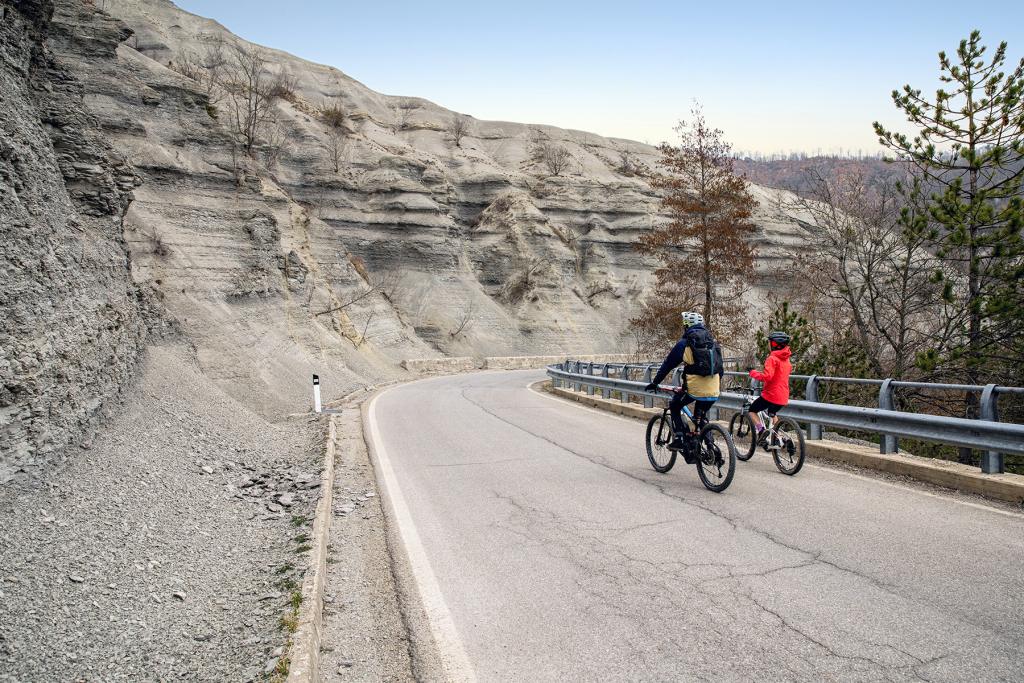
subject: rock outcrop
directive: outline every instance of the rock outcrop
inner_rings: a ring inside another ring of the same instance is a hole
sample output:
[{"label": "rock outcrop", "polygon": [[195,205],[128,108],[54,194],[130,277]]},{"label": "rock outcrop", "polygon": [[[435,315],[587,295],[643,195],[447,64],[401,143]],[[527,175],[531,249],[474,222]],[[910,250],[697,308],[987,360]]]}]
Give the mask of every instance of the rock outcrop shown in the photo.
[{"label": "rock outcrop", "polygon": [[[367,384],[405,376],[402,359],[622,353],[630,349],[626,328],[651,281],[651,265],[631,248],[637,235],[657,222],[659,198],[646,179],[657,161],[649,145],[552,127],[461,118],[467,129],[454,132],[455,114],[423,99],[379,95],[338,70],[247,43],[213,21],[186,13],[167,0],[67,0],[3,0],[3,123],[0,131],[0,208],[3,218],[0,438],[5,458],[16,465],[79,437],[130,377],[149,329],[180,333],[193,347],[202,370],[230,395],[270,418],[310,407],[310,374],[321,375],[325,401]],[[217,66],[207,58],[218,50],[230,60],[234,49],[265,62],[261,73],[278,78],[280,96],[251,140],[232,122],[235,98],[249,91],[235,77],[211,86]],[[756,216],[764,261],[782,258],[803,228],[765,199]]]},{"label": "rock outcrop", "polygon": [[[122,221],[138,179],[130,163],[104,139],[98,118],[83,104],[92,94],[67,68],[65,58],[54,54],[43,41],[52,34],[52,3],[43,1],[0,4],[0,101],[4,106],[0,123],[0,484],[16,471],[45,461],[70,442],[88,444],[104,406],[115,400],[132,374],[147,331],[147,294],[131,277],[127,248],[122,237]],[[112,59],[116,46],[130,34],[122,23],[94,12],[96,31],[89,39],[76,40],[75,51]]]}]

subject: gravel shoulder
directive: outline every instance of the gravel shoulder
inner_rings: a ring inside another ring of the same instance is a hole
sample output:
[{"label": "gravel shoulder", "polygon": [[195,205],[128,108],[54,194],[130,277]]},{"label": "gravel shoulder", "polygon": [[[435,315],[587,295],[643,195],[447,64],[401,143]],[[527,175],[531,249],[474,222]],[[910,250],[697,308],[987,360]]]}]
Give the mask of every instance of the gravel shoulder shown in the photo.
[{"label": "gravel shoulder", "polygon": [[42,479],[6,483],[0,492],[0,681],[243,681],[281,678],[294,605],[305,567],[304,542],[316,504],[326,433],[324,416],[299,415],[270,423],[231,398],[204,375],[186,346],[153,346],[148,349],[135,384],[125,391],[123,406],[88,449],[69,451],[65,466]]},{"label": "gravel shoulder", "polygon": [[400,596],[403,592],[395,572],[389,547],[386,521],[363,435],[360,405],[366,396],[362,392],[344,405],[342,414],[334,417],[337,427],[333,504],[324,609],[320,672],[320,682],[342,681],[365,682],[423,680],[413,673],[413,645],[410,640]]}]

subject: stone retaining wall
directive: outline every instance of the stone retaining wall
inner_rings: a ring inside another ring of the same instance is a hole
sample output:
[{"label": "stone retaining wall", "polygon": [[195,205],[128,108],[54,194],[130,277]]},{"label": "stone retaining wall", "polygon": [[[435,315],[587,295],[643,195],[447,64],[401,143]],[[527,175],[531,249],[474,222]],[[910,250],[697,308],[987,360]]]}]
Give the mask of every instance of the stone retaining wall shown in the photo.
[{"label": "stone retaining wall", "polygon": [[605,354],[584,356],[572,355],[550,356],[502,357],[484,358],[483,369],[490,370],[542,369],[552,364],[559,363],[569,360],[578,360],[586,362],[605,363],[629,363],[632,357],[628,354]]},{"label": "stone retaining wall", "polygon": [[406,359],[401,362],[401,367],[410,372],[422,373],[429,372],[455,372],[470,371],[476,368],[474,359],[470,357],[455,357],[453,358],[413,359]]}]

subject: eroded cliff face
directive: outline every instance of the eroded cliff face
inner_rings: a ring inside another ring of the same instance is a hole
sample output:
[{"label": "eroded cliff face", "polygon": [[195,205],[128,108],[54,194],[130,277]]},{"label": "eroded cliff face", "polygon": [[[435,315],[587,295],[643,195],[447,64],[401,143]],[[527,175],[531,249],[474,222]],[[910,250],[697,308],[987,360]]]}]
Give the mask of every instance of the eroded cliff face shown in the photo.
[{"label": "eroded cliff face", "polygon": [[[89,444],[103,409],[115,400],[132,374],[147,332],[147,296],[131,278],[126,246],[122,237],[122,219],[138,180],[130,164],[103,139],[98,120],[82,103],[89,93],[43,42],[51,30],[52,2],[0,3],[0,100],[4,109],[0,122],[0,484],[21,471],[44,464],[68,443]],[[115,46],[129,34],[120,22],[100,18],[96,40],[80,42],[79,50],[112,58]]]},{"label": "eroded cliff face", "polygon": [[[626,328],[651,281],[651,267],[631,248],[636,236],[659,220],[658,197],[645,179],[657,160],[653,147],[547,126],[471,120],[465,135],[456,141],[446,127],[453,113],[425,100],[380,95],[334,69],[243,42],[214,22],[184,12],[166,0],[105,0],[102,10],[80,0],[3,2],[3,120],[0,162],[4,238],[1,420],[4,453],[17,452],[22,460],[71,440],[129,380],[148,327],[177,330],[193,348],[203,371],[230,395],[269,418],[309,408],[309,374],[320,373],[327,400],[364,385],[405,376],[400,360],[445,355],[493,356],[630,351]],[[272,109],[273,123],[247,155],[229,126],[230,100],[194,70],[209,46],[219,43],[260,52],[269,72],[291,74],[289,93]],[[764,200],[756,217],[764,262],[784,256],[803,231],[791,217],[772,209],[770,197],[755,187]],[[545,146],[567,150],[568,166],[554,176],[543,158]],[[323,109],[345,111],[343,135],[332,137]]]},{"label": "eroded cliff face", "polygon": [[[256,215],[273,215],[281,246],[275,258],[294,250],[303,267],[303,282],[291,282],[291,316],[311,315],[303,329],[323,329],[315,349],[328,364],[339,359],[368,373],[367,354],[387,367],[408,353],[490,355],[602,352],[627,350],[626,326],[650,281],[651,265],[631,249],[637,234],[659,220],[657,196],[644,177],[655,166],[656,150],[646,145],[547,126],[470,120],[467,134],[457,142],[445,128],[453,113],[425,100],[377,94],[336,69],[240,41],[215,22],[188,14],[165,0],[111,0],[106,8],[136,32],[119,53],[122,67],[154,93],[145,107],[120,101],[117,109],[139,126],[121,128],[114,141],[148,177],[133,208],[140,234],[160,230],[180,253],[164,260],[148,258],[140,241],[136,260],[145,276],[161,280],[171,310],[181,307],[177,259],[188,259],[199,230],[220,230]],[[256,146],[257,164],[233,155],[225,119],[231,109],[225,97],[204,100],[207,86],[176,74],[193,70],[216,40],[260,50],[271,72],[292,75],[291,96],[276,107],[276,142]],[[276,269],[244,269],[251,254],[216,273],[208,270],[198,278],[210,283],[233,272],[208,293],[218,300],[254,290],[266,301],[287,294]],[[765,202],[757,215],[765,263],[786,253],[787,242],[801,239],[800,225]],[[364,264],[372,280],[397,271],[403,281],[386,296],[374,297],[324,318],[333,291],[343,301],[359,282],[348,255]],[[333,106],[345,111],[348,131],[333,154],[329,128],[317,112]],[[571,156],[566,170],[553,177],[542,156],[544,145],[564,148]],[[202,222],[179,210],[196,196],[207,211]],[[206,105],[217,106],[218,122],[208,117]],[[340,342],[336,350],[319,349],[327,340]],[[360,343],[355,357],[346,351]]]}]

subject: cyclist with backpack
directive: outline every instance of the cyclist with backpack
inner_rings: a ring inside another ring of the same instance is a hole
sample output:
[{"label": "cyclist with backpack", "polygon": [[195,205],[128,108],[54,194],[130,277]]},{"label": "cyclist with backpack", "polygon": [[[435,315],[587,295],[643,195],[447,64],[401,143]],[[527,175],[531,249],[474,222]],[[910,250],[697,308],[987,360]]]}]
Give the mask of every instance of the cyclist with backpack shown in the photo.
[{"label": "cyclist with backpack", "polygon": [[680,436],[685,431],[681,413],[684,406],[694,402],[693,416],[698,429],[707,422],[707,412],[718,398],[720,391],[720,379],[723,374],[723,361],[721,351],[710,332],[704,326],[704,318],[700,313],[684,312],[682,316],[685,329],[683,336],[670,352],[651,383],[645,387],[645,391],[655,392],[660,382],[679,365],[683,363],[683,391],[676,391],[669,405],[675,437],[669,448],[683,449]]},{"label": "cyclist with backpack", "polygon": [[791,352],[789,347],[790,337],[785,332],[773,331],[768,336],[770,353],[765,362],[765,372],[760,372],[755,369],[749,369],[749,376],[764,383],[760,396],[751,405],[749,411],[759,436],[764,428],[757,413],[765,409],[773,415],[789,402],[789,377],[793,367],[790,362]]}]

